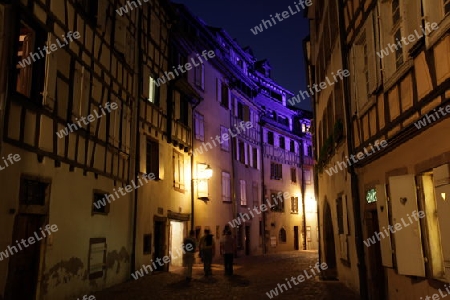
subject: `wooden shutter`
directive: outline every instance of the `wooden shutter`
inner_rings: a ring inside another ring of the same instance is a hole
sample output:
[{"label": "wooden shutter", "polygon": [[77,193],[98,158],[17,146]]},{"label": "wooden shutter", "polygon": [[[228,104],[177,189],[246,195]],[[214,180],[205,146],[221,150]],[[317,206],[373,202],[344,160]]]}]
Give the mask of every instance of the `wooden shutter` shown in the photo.
[{"label": "wooden shutter", "polygon": [[[385,234],[383,227],[388,229],[389,221],[388,213],[389,211],[388,200],[386,194],[386,188],[384,184],[379,184],[381,185],[376,185],[377,209],[378,220],[379,226],[379,230]],[[393,267],[392,258],[392,253],[391,238],[390,236],[380,240],[381,249],[382,265],[388,267]],[[388,235],[391,235],[390,231]]]},{"label": "wooden shutter", "polygon": [[449,239],[450,231],[450,184],[450,175],[449,166],[450,165],[446,164],[433,169],[433,178],[435,191],[437,211],[437,215],[438,219],[440,236],[440,241],[442,249],[442,254],[444,262],[444,271],[446,279],[450,281],[450,237]]},{"label": "wooden shutter", "polygon": [[[414,221],[411,223],[407,215],[411,215],[414,211],[418,212],[416,187],[414,175],[405,175],[401,176],[394,176],[389,178],[392,213],[392,222],[394,227],[397,222],[401,224],[402,228],[394,233],[395,245],[395,252],[397,264],[397,270],[400,275],[408,275],[425,276],[425,271],[421,237],[420,223],[411,218]],[[405,227],[405,223],[410,225]]]},{"label": "wooden shutter", "polygon": [[375,49],[374,28],[374,12],[372,11],[369,16],[366,23],[366,38],[368,62],[368,67],[369,87],[368,94],[371,94],[376,88],[378,84],[377,77],[377,65],[379,61],[379,57],[375,54],[376,47]]},{"label": "wooden shutter", "polygon": [[[45,79],[43,95],[44,106],[46,106],[53,111],[56,97],[56,89],[57,67],[57,63],[56,56],[55,52],[50,52],[52,53],[46,55],[45,70]],[[48,32],[47,45],[48,49],[52,43],[57,41],[52,38],[52,34]]]}]

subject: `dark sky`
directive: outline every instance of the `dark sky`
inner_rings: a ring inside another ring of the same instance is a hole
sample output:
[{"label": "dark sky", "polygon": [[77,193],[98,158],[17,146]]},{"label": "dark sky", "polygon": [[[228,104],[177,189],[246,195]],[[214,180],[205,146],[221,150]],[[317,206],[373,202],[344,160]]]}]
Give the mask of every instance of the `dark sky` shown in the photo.
[{"label": "dark sky", "polygon": [[[236,38],[241,47],[250,46],[253,50],[254,54],[258,60],[267,58],[272,66],[272,77],[275,81],[295,94],[302,90],[306,90],[305,71],[302,45],[302,41],[309,33],[308,20],[303,17],[303,9],[298,13],[294,4],[298,1],[288,0],[202,0],[174,0],[174,2],[186,5],[188,9],[211,26],[224,28],[232,38]],[[281,13],[289,10],[289,5],[296,14],[289,13],[289,17],[280,22],[276,19],[276,24],[255,35],[249,29],[261,24],[262,19],[269,20],[271,14],[274,18],[276,13]],[[304,101],[299,104],[301,108],[311,110],[311,103]]]}]

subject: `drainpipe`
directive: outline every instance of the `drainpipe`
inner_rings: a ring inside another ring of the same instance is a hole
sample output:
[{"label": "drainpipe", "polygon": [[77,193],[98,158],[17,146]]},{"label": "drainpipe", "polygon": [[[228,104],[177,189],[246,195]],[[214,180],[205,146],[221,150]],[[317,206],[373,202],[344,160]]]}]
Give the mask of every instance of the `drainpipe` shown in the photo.
[{"label": "drainpipe", "polygon": [[[264,153],[263,132],[263,126],[265,122],[261,120],[265,113],[263,112],[260,117],[260,123],[259,121],[260,129],[260,138],[261,158],[260,162],[261,168],[261,203],[265,203],[265,188],[264,157]],[[265,236],[266,230],[266,211],[262,212],[262,236],[263,254],[267,254],[266,235]]]},{"label": "drainpipe", "polygon": [[[138,31],[137,29],[138,41],[136,46],[139,51],[135,51],[135,61],[139,63],[137,65],[138,71],[134,75],[134,79],[135,101],[134,105],[133,114],[132,131],[135,134],[131,135],[135,138],[135,143],[131,144],[135,146],[135,160],[134,169],[129,173],[134,174],[135,178],[139,175],[140,169],[140,136],[139,127],[140,105],[140,97],[142,89],[142,81],[140,80],[142,72],[142,65],[141,40],[141,27],[142,13],[139,9],[137,16]],[[138,214],[138,191],[134,189],[133,193],[134,197],[133,214],[132,243],[132,248],[130,260],[130,264],[131,274],[135,273],[136,255],[137,222]]]},{"label": "drainpipe", "polygon": [[[195,134],[193,129],[192,132],[191,137],[192,153],[190,158],[191,168],[191,222],[190,229],[194,231],[194,209],[195,197],[194,186],[195,188],[194,179],[194,165],[195,167],[194,160],[194,140],[195,142],[194,134]],[[194,113],[195,115],[195,110],[200,103],[200,100],[199,102],[192,106],[192,117],[191,115],[192,122],[192,128],[194,128],[195,120]]]},{"label": "drainpipe", "polygon": [[304,169],[304,148],[305,144],[303,139],[300,141],[302,142],[300,146],[300,160],[302,176],[301,186],[302,200],[302,212],[303,216],[302,220],[303,234],[303,250],[307,250],[307,246],[306,235],[307,231],[306,230],[306,207],[305,203],[306,199],[305,194],[305,190]]},{"label": "drainpipe", "polygon": [[[365,257],[362,233],[361,202],[360,204],[359,185],[358,178],[353,164],[347,169],[351,176],[351,188],[353,204],[353,209],[355,228],[355,243],[358,260],[358,267],[360,291],[360,295],[361,299],[368,299],[367,274],[367,270],[365,262]],[[341,57],[344,70],[348,69],[348,62],[345,55],[349,50],[346,44],[344,14],[344,5],[339,0],[339,22],[341,50]],[[347,149],[348,153],[354,153],[353,141],[354,141],[351,123],[351,109],[349,101],[344,101],[345,110],[347,141]],[[349,82],[349,77],[345,77],[343,80],[344,99],[350,99]]]}]

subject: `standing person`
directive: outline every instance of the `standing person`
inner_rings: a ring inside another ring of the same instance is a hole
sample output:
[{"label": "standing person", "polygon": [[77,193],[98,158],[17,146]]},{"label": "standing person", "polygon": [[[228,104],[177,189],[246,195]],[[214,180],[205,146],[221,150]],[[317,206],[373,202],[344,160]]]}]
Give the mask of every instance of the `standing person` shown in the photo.
[{"label": "standing person", "polygon": [[205,229],[204,231],[205,235],[201,238],[200,243],[200,249],[204,265],[204,272],[206,277],[213,274],[212,273],[211,266],[213,257],[215,252],[215,246],[212,233],[211,235],[209,229]]},{"label": "standing person", "polygon": [[236,248],[235,241],[230,230],[228,230],[223,237],[221,243],[221,253],[223,253],[224,259],[225,275],[228,276],[232,276],[233,274],[233,263],[234,253]]},{"label": "standing person", "polygon": [[186,282],[190,282],[192,278],[192,269],[195,258],[196,245],[195,232],[194,230],[190,230],[189,235],[189,236],[185,238],[183,242],[186,253],[184,254],[185,264],[187,268],[186,269]]}]

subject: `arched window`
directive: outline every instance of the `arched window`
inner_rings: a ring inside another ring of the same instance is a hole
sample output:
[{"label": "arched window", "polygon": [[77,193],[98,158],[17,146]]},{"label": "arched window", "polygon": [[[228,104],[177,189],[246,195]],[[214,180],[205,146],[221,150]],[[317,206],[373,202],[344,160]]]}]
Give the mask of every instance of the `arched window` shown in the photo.
[{"label": "arched window", "polygon": [[286,243],[287,239],[286,234],[286,230],[283,228],[281,228],[279,232],[279,239],[280,243]]}]

